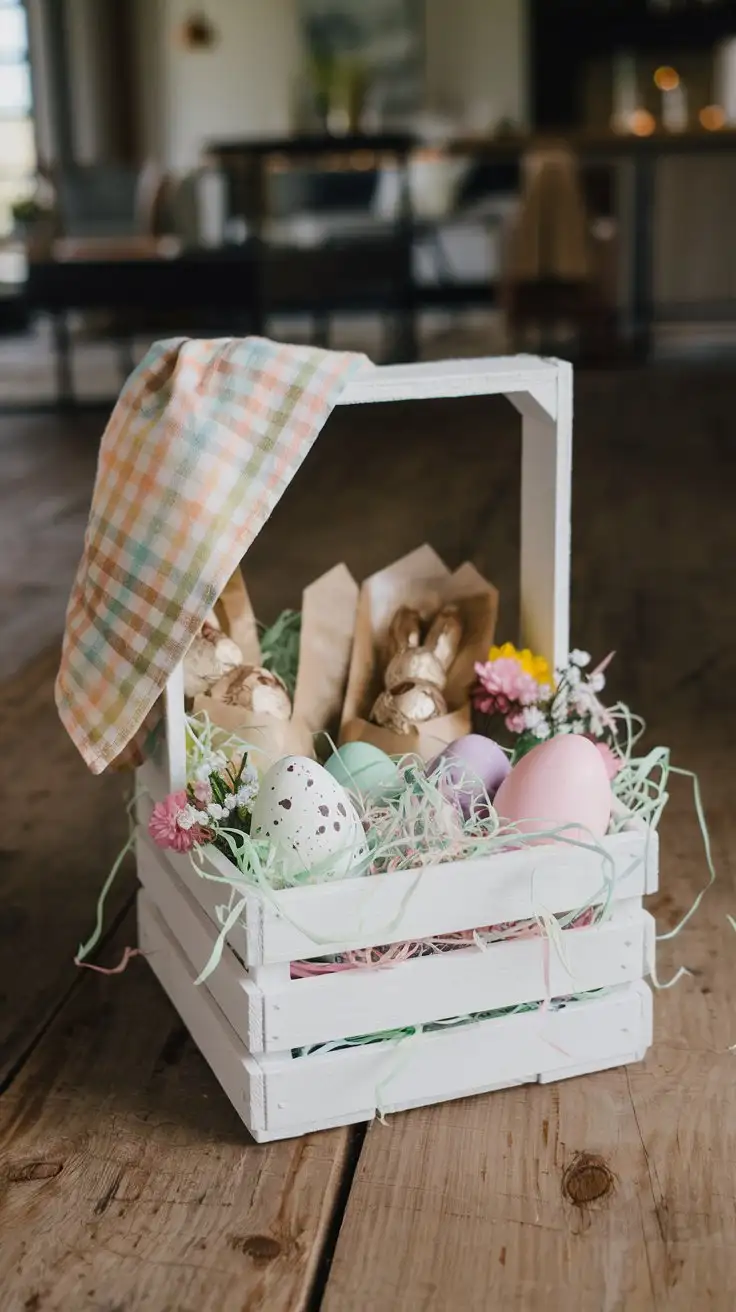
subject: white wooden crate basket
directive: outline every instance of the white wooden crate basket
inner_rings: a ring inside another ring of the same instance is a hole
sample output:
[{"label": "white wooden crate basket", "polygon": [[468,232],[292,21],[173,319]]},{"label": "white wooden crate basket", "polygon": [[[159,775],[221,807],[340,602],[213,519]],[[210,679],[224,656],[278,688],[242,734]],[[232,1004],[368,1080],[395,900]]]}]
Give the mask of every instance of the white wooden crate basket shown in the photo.
[{"label": "white wooden crate basket", "polygon": [[[203,985],[194,984],[214,948],[231,891],[220,879],[230,864],[216,849],[207,849],[203,874],[197,874],[189,858],[156,848],[141,827],[138,845],[140,943],[154,971],[239,1114],[257,1141],[265,1141],[372,1118],[377,1110],[393,1111],[532,1081],[546,1082],[641,1059],[651,1041],[651,995],[644,981],[653,957],[653,923],[641,900],[657,887],[657,835],[637,825],[602,840],[603,854],[565,845],[544,845],[478,860],[269,893],[247,892],[242,918],[228,933],[219,964]],[[522,415],[521,574],[521,639],[559,666],[567,661],[568,629],[571,442],[571,369],[566,363],[524,357],[379,368],[348,386],[342,404],[504,394]],[[560,948],[543,934],[407,960],[389,968],[292,978],[291,963],[355,949],[419,939],[566,912],[607,901],[610,911],[600,922],[562,932]],[[166,689],[166,736],[158,758],[140,770],[141,812],[186,781],[182,669],[174,673]],[[346,1047],[340,1041],[391,1030],[405,1031],[397,1039]],[[439,1022],[538,1003],[538,1008],[438,1027]],[[556,1001],[585,993],[583,1001]]]}]

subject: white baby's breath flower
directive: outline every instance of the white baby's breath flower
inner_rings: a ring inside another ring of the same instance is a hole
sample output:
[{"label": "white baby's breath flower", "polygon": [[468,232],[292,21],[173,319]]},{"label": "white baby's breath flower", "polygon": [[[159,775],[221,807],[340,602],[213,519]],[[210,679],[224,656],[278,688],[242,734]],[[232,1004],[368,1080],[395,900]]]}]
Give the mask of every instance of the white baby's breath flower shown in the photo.
[{"label": "white baby's breath flower", "polygon": [[590,688],[596,693],[602,691],[605,686],[606,681],[605,676],[602,672],[596,672],[589,676],[588,681]]},{"label": "white baby's breath flower", "polygon": [[176,823],[179,828],[185,830],[190,830],[196,822],[196,811],[189,805],[179,811],[176,818]]},{"label": "white baby's breath flower", "polygon": [[540,740],[545,740],[549,738],[551,732],[549,724],[544,720],[536,726],[533,731],[536,738]]},{"label": "white baby's breath flower", "polygon": [[581,678],[581,672],[577,665],[572,664],[568,670],[566,675],[567,681],[570,687],[575,688],[580,684]]},{"label": "white baby's breath flower", "polygon": [[522,711],[525,730],[536,731],[539,725],[546,722],[543,712],[536,706],[529,706]]},{"label": "white baby's breath flower", "polygon": [[566,698],[562,697],[557,699],[551,711],[551,717],[554,723],[564,722],[568,717],[570,706]]},{"label": "white baby's breath flower", "polygon": [[590,653],[580,649],[574,649],[570,652],[569,659],[571,664],[578,667],[585,667],[590,663],[591,657]]},{"label": "white baby's breath flower", "polygon": [[572,732],[572,725],[568,722],[559,724],[556,730],[556,734],[568,734]]},{"label": "white baby's breath flower", "polygon": [[196,822],[201,825],[207,825],[210,821],[210,817],[207,810],[198,810],[194,812]]},{"label": "white baby's breath flower", "polygon": [[257,783],[246,783],[241,786],[236,795],[236,803],[239,808],[248,808],[252,803],[257,795],[258,791]]},{"label": "white baby's breath flower", "polygon": [[209,805],[207,809],[210,817],[215,820],[220,820],[226,818],[228,813],[224,806],[214,802]]},{"label": "white baby's breath flower", "polygon": [[578,719],[573,721],[571,727],[571,732],[574,734],[581,734],[585,732],[585,725],[582,720]]}]

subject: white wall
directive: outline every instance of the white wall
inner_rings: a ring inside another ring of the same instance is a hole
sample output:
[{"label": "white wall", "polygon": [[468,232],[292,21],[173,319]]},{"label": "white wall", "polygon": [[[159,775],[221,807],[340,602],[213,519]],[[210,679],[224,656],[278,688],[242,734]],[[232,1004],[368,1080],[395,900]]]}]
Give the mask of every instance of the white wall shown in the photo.
[{"label": "white wall", "polygon": [[524,125],[528,114],[526,0],[426,0],[426,33],[427,51],[426,84],[428,107],[458,116],[469,127],[484,128],[505,117]]},{"label": "white wall", "polygon": [[180,24],[193,13],[190,0],[148,0],[148,5],[156,5],[159,16],[158,46],[160,54],[162,131],[160,144],[166,164],[177,170],[196,164],[202,144],[209,139],[288,132],[292,124],[292,106],[301,60],[296,0],[208,0],[204,10],[217,32],[217,43],[210,49],[186,50],[179,41]]},{"label": "white wall", "polygon": [[[190,0],[137,0],[143,133],[147,151],[174,169],[186,169],[197,163],[202,144],[209,138],[288,132],[294,125],[295,104],[305,67],[299,20],[299,0],[208,0],[203,8],[219,34],[212,50],[184,50],[178,39],[179,26],[192,11]],[[526,0],[426,0],[426,107],[452,113],[466,126],[486,126],[481,120],[507,117],[523,123],[526,117],[525,24]]]}]

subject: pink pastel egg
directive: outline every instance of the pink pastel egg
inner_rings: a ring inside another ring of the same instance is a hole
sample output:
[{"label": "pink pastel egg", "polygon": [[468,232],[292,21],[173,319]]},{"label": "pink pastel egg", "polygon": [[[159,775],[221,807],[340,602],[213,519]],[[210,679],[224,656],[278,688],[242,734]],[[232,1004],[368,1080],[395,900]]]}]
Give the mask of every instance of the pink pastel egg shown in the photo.
[{"label": "pink pastel egg", "polygon": [[491,801],[511,768],[509,759],[500,747],[491,739],[479,734],[469,734],[455,740],[446,746],[427,766],[427,775],[432,774],[442,766],[442,786],[452,792],[464,815],[469,815],[474,806],[487,795]]},{"label": "pink pastel egg", "polygon": [[592,742],[581,736],[572,734],[556,736],[536,746],[515,765],[496,793],[494,805],[500,817],[513,823],[521,832],[533,832],[574,822],[581,827],[568,829],[557,842],[569,838],[585,842],[605,835],[610,821],[612,798],[610,782],[603,758]]}]

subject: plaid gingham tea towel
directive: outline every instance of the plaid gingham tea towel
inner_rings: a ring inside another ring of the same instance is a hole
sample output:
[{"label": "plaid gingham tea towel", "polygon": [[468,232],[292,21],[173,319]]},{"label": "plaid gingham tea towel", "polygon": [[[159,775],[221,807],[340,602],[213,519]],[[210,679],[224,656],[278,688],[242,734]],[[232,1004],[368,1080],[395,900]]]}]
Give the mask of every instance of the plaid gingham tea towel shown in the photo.
[{"label": "plaid gingham tea towel", "polygon": [[177,339],[155,344],[126,383],[103,436],[84,550],[68,607],[56,698],[61,720],[93,773],[100,773],[111,763],[134,766],[142,761],[161,714],[156,704],[171,672],[181,660],[204,619],[305,458],[350,377],[369,364],[365,356],[277,344],[255,337],[204,341]]}]

